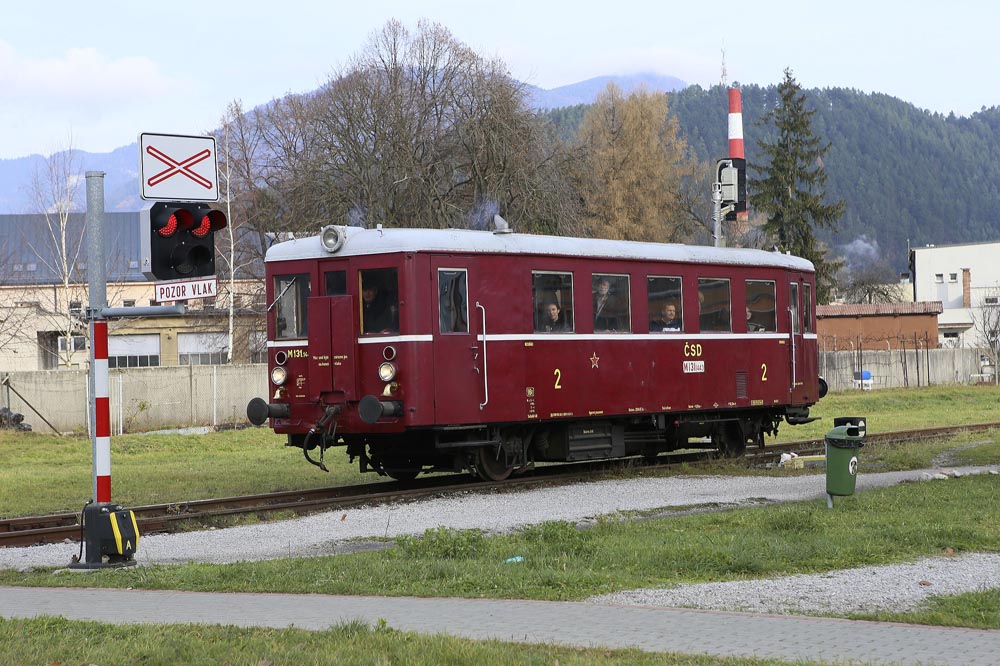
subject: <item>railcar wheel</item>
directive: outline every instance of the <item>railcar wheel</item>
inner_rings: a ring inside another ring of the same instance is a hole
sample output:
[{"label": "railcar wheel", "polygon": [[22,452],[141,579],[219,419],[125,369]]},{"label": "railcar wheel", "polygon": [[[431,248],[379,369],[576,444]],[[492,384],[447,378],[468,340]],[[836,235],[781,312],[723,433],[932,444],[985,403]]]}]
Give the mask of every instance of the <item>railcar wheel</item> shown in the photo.
[{"label": "railcar wheel", "polygon": [[746,436],[740,422],[736,421],[731,421],[725,423],[721,431],[717,431],[713,436],[713,443],[718,449],[720,456],[727,458],[735,458],[740,457],[744,454],[746,447]]},{"label": "railcar wheel", "polygon": [[420,469],[408,468],[386,468],[385,471],[388,476],[398,481],[411,481],[415,479],[420,472]]},{"label": "railcar wheel", "polygon": [[508,464],[506,452],[502,444],[495,448],[489,446],[481,447],[474,453],[473,463],[476,473],[481,479],[489,481],[502,481],[508,478],[513,471],[513,465]]}]

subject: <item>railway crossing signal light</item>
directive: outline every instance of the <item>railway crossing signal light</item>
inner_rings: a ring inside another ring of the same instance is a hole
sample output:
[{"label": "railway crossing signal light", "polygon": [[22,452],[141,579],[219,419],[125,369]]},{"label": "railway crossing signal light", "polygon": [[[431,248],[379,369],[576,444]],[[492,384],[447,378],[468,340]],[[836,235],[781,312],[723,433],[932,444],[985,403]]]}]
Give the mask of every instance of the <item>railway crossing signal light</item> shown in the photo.
[{"label": "railway crossing signal light", "polygon": [[746,160],[742,158],[729,158],[717,162],[716,182],[722,185],[723,204],[734,204],[734,208],[726,216],[727,220],[732,221],[736,219],[736,213],[747,211],[747,205]]},{"label": "railway crossing signal light", "polygon": [[147,278],[158,280],[179,280],[211,276],[215,274],[214,232],[227,227],[227,220],[225,214],[202,203],[172,202],[156,202],[140,211],[140,231],[142,247],[142,271]]}]

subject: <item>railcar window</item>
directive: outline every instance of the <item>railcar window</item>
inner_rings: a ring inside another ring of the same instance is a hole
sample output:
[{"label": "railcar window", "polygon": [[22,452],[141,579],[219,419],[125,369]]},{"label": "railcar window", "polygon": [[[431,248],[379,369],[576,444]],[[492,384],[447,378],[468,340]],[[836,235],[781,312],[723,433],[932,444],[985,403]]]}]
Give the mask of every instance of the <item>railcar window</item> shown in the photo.
[{"label": "railcar window", "polygon": [[341,296],[347,294],[346,271],[340,270],[338,271],[329,271],[324,274],[325,280],[325,296]]},{"label": "railcar window", "polygon": [[393,268],[359,270],[361,298],[360,308],[361,328],[365,335],[395,333],[399,332],[399,307],[397,270]]},{"label": "railcar window", "polygon": [[789,310],[790,312],[792,331],[794,335],[800,333],[799,304],[799,292],[797,283],[790,283],[790,301]]},{"label": "railcar window", "polygon": [[275,300],[269,309],[275,310],[276,339],[288,339],[303,338],[307,336],[307,305],[310,294],[310,276],[307,272],[299,274],[274,276],[274,292]]},{"label": "railcar window", "polygon": [[769,331],[776,331],[776,319],[775,298],[776,290],[774,281],[746,280],[746,322],[748,332]]},{"label": "railcar window", "polygon": [[729,279],[719,278],[699,278],[698,283],[699,317],[701,331],[732,331],[730,284]]},{"label": "railcar window", "polygon": [[680,277],[669,277],[647,276],[647,288],[649,323],[649,333],[672,333],[681,332],[683,319],[682,282]]},{"label": "railcar window", "polygon": [[804,332],[813,332],[813,308],[810,284],[803,284],[804,321]]},{"label": "railcar window", "polygon": [[630,309],[629,276],[623,275],[592,274],[594,332],[619,332],[626,333],[631,332]]},{"label": "railcar window", "polygon": [[533,287],[533,301],[535,316],[535,332],[570,332],[574,331],[573,284],[573,277],[571,273],[564,273],[536,271],[532,273]]},{"label": "railcar window", "polygon": [[438,273],[439,283],[439,329],[441,333],[469,333],[467,282],[467,271],[460,269],[439,269]]}]

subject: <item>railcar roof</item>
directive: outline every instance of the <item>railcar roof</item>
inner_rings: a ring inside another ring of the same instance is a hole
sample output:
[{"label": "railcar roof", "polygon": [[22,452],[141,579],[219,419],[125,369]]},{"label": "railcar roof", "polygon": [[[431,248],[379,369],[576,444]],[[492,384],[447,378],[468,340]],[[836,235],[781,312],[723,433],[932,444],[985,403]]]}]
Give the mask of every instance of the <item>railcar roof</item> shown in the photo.
[{"label": "railcar roof", "polygon": [[346,235],[342,246],[336,253],[329,253],[322,247],[319,236],[280,242],[267,250],[265,262],[361,256],[402,252],[445,252],[582,257],[667,261],[695,263],[775,267],[813,272],[812,262],[792,255],[746,248],[718,248],[706,246],[536,235],[515,233],[499,234],[488,231],[452,229],[382,229],[368,230],[355,227],[338,227]]}]

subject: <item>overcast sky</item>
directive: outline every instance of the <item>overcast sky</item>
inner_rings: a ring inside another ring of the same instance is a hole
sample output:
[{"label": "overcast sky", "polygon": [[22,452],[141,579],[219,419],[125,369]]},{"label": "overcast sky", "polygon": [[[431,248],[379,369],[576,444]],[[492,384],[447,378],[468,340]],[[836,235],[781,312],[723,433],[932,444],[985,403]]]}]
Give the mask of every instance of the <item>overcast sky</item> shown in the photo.
[{"label": "overcast sky", "polygon": [[511,0],[494,3],[445,0],[248,0],[52,1],[4,3],[0,25],[0,158],[49,153],[68,147],[102,153],[134,142],[140,132],[201,134],[218,126],[228,102],[239,98],[247,109],[289,92],[304,92],[318,87],[392,17],[414,29],[421,18],[439,22],[482,55],[504,59],[514,77],[547,89],[603,75],[651,71],[707,87],[720,82],[723,49],[729,80],[764,85],[779,83],[787,66],[804,88],[841,87],[889,94],[927,110],[966,115],[1000,103],[1000,51],[993,43],[1000,15],[996,2],[843,0],[825,3],[760,0],[754,3],[673,1]]}]

